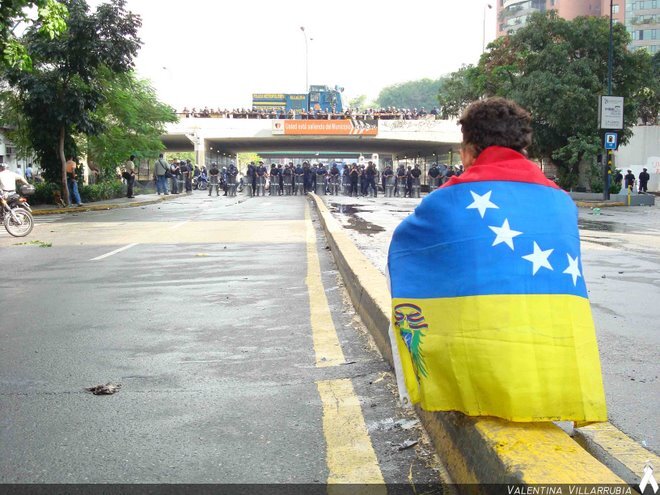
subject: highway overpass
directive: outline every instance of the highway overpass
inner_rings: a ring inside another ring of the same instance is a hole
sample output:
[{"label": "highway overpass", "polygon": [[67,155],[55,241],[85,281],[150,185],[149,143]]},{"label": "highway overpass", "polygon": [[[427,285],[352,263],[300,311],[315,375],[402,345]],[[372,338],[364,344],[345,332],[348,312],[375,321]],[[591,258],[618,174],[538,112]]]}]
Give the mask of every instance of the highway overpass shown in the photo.
[{"label": "highway overpass", "polygon": [[393,161],[423,159],[425,163],[457,151],[461,138],[460,128],[455,121],[425,119],[415,120],[380,120],[376,121],[336,120],[288,120],[266,119],[200,118],[189,117],[169,125],[166,134],[161,137],[168,152],[195,151],[198,164],[206,164],[212,161],[223,163],[232,159],[240,152],[255,152],[266,158],[283,157],[320,158],[326,157],[351,159],[359,155],[369,156],[377,153],[382,161]]}]

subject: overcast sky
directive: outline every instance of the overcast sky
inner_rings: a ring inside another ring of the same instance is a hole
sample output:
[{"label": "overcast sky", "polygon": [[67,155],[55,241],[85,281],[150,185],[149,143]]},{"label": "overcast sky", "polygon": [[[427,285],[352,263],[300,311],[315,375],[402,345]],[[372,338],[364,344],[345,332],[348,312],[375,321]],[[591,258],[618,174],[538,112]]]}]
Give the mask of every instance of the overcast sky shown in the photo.
[{"label": "overcast sky", "polygon": [[[480,0],[408,0],[401,2],[366,0],[336,0],[328,2],[301,0],[260,1],[254,0],[190,0],[171,2],[148,0],[127,0],[128,9],[140,15],[144,21],[139,35],[144,43],[136,62],[138,74],[151,80],[161,100],[177,108],[205,106],[227,108],[251,106],[251,93],[296,93],[305,91],[305,36],[299,27],[304,26],[309,40],[309,84],[339,85],[345,88],[345,100],[364,94],[372,101],[385,86],[422,78],[437,78],[458,69],[462,64],[476,63],[482,50],[483,19],[486,15],[486,42],[495,37],[495,10],[487,7],[489,2]],[[102,0],[92,0],[91,5],[98,5]]]}]

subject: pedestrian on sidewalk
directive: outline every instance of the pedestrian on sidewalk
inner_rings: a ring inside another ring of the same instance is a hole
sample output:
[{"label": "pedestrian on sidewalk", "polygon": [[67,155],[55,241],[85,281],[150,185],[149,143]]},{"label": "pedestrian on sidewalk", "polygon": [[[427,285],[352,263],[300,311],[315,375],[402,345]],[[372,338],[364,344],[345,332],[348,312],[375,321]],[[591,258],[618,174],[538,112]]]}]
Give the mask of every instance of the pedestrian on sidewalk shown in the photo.
[{"label": "pedestrian on sidewalk", "polygon": [[169,195],[167,181],[167,176],[169,172],[169,166],[168,162],[164,158],[164,156],[161,152],[158,159],[155,164],[154,173],[157,191],[158,195],[162,194]]},{"label": "pedestrian on sidewalk", "polygon": [[564,421],[599,422],[608,420],[596,336],[582,269],[576,205],[564,191],[544,176],[536,164],[527,159],[526,150],[532,143],[532,116],[513,101],[492,97],[470,104],[459,121],[463,137],[461,156],[465,171],[422,200],[415,210],[396,228],[389,248],[388,263],[392,295],[393,333],[410,399],[427,411],[458,411],[470,416],[494,416],[517,422]]},{"label": "pedestrian on sidewalk", "polygon": [[184,185],[186,193],[192,193],[192,177],[193,167],[190,159],[187,159],[185,165],[182,169],[184,180]]},{"label": "pedestrian on sidewalk", "polygon": [[641,193],[646,193],[648,188],[648,182],[650,178],[650,176],[648,173],[646,168],[643,168],[643,170],[639,175],[639,181],[638,192]]},{"label": "pedestrian on sidewalk", "polygon": [[627,190],[632,191],[636,180],[634,175],[630,169],[629,170],[628,168],[627,173],[624,177],[624,181],[625,187]]},{"label": "pedestrian on sidewalk", "polygon": [[72,207],[72,199],[75,201],[77,206],[79,207],[83,205],[79,194],[78,187],[77,178],[78,180],[77,171],[77,164],[75,160],[75,157],[71,156],[66,163],[66,172],[68,193],[68,207]]},{"label": "pedestrian on sidewalk", "polygon": [[127,198],[134,198],[133,191],[135,179],[135,166],[134,162],[135,158],[135,155],[131,155],[127,161],[124,166],[124,172],[123,176],[126,181],[127,185]]}]

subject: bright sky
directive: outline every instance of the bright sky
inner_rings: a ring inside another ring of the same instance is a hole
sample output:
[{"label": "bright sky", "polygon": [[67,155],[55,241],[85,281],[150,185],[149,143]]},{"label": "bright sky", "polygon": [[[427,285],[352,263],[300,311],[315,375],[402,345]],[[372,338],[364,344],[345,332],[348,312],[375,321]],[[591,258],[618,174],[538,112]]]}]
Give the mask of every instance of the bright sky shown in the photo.
[{"label": "bright sky", "polygon": [[[299,27],[304,26],[308,39],[309,83],[345,87],[344,101],[363,94],[371,101],[388,85],[424,78],[434,79],[458,69],[463,64],[476,63],[482,51],[484,14],[486,21],[486,43],[495,37],[495,10],[488,8],[488,0],[407,0],[403,2],[386,2],[382,0],[334,0],[330,2],[314,2],[307,0],[258,1],[254,0],[221,1],[215,0],[189,0],[174,2],[147,0],[127,0],[128,9],[140,15],[143,21],[140,36],[144,44],[137,59],[137,70],[140,76],[151,80],[161,100],[178,109],[209,106],[215,108],[250,107],[252,93],[305,93],[305,36]],[[98,5],[102,0],[91,0],[89,4]]]}]

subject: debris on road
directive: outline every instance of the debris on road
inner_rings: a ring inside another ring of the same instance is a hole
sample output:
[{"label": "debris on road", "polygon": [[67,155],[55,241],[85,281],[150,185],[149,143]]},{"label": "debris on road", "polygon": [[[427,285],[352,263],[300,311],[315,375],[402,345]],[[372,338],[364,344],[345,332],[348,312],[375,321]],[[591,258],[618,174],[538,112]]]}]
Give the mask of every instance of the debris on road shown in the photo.
[{"label": "debris on road", "polygon": [[116,384],[108,383],[104,385],[99,385],[92,387],[85,388],[85,390],[90,392],[95,395],[111,395],[117,393],[121,387],[121,384]]},{"label": "debris on road", "polygon": [[408,449],[418,444],[418,440],[414,440],[408,439],[398,446],[398,450],[401,451]]},{"label": "debris on road", "polygon": [[40,241],[41,240],[33,240],[33,241],[17,243],[16,245],[20,246],[27,245],[35,245],[42,248],[51,247],[52,247],[52,243]]}]

